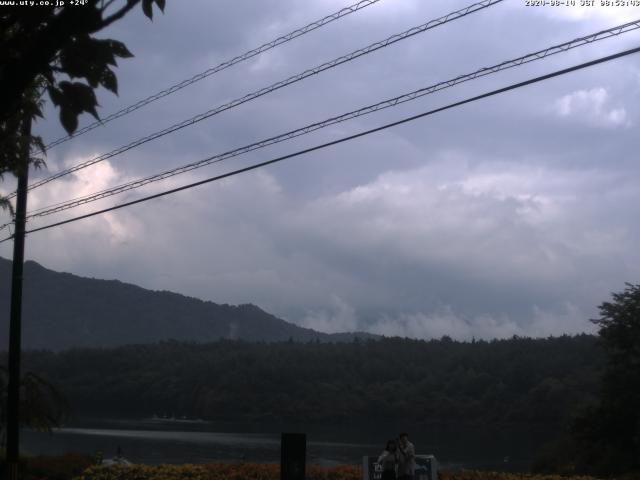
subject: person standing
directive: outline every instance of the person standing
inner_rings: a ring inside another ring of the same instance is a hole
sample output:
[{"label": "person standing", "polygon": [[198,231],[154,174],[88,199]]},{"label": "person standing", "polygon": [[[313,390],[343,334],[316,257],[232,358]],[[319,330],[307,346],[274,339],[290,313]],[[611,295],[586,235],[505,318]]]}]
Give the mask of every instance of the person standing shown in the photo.
[{"label": "person standing", "polygon": [[415,447],[409,440],[407,433],[401,433],[399,436],[397,452],[398,452],[398,465],[397,480],[413,480],[415,469]]},{"label": "person standing", "polygon": [[385,449],[379,457],[377,463],[381,465],[383,469],[382,474],[382,480],[396,480],[396,470],[398,462],[397,443],[393,440],[388,440]]}]

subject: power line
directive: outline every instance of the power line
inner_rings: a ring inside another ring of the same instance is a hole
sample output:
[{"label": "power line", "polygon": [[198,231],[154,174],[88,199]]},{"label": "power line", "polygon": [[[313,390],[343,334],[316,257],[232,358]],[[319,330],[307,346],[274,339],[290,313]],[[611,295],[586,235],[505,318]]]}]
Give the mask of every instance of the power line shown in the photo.
[{"label": "power line", "polygon": [[[146,143],[186,127],[190,126],[210,117],[302,80],[306,78],[368,54],[429,30],[502,2],[504,0],[484,0],[446,15],[387,38],[315,67],[263,88],[186,120],[178,123],[102,155],[94,158],[29,185],[30,190],[38,187],[74,172],[125,152]],[[7,197],[9,198],[15,196],[15,192]]]},{"label": "power line", "polygon": [[362,0],[356,3],[324,17],[309,24],[277,38],[260,46],[219,64],[150,96],[120,110],[98,121],[93,122],[70,135],[59,138],[45,146],[46,151],[71,139],[90,131],[111,121],[126,115],[164,97],[174,93],[203,79],[274,48],[350,14],[356,12],[376,3],[381,0]]},{"label": "power line", "polygon": [[[640,47],[631,49],[583,63],[517,83],[435,109],[378,127],[312,147],[256,164],[189,184],[135,200],[51,224],[29,230],[25,233],[33,233],[70,223],[123,208],[205,184],[253,170],[291,158],[296,157],[371,134],[447,110],[536,83],[599,64],[640,52]],[[10,236],[0,240],[0,244],[14,237]]]},{"label": "power line", "polygon": [[28,219],[50,215],[88,203],[102,199],[156,182],[262,148],[310,133],[319,129],[401,104],[454,86],[458,84],[548,57],[571,49],[635,30],[640,29],[640,19],[585,36],[488,67],[444,81],[407,93],[337,116],[241,147],[195,162],[140,179],[135,180],[91,194],[40,208],[29,213]]}]

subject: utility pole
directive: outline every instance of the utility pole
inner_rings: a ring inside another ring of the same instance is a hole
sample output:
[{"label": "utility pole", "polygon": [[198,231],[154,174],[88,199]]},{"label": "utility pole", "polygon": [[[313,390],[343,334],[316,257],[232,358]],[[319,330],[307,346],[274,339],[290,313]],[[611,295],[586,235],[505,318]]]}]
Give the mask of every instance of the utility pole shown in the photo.
[{"label": "utility pole", "polygon": [[22,129],[25,140],[25,149],[23,155],[23,164],[19,166],[15,218],[14,245],[12,271],[9,344],[9,369],[7,415],[7,433],[6,458],[9,470],[9,480],[18,480],[20,408],[20,387],[21,371],[20,367],[21,347],[21,323],[25,227],[25,222],[27,203],[27,194],[30,145],[29,139],[31,134],[31,117],[27,114]]}]

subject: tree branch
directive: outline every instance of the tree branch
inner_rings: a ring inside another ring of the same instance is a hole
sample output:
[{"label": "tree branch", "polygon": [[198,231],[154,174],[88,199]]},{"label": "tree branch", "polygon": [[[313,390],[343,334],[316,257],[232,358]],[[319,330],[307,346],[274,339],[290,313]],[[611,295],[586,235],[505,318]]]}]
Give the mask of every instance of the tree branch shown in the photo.
[{"label": "tree branch", "polygon": [[104,0],[103,0],[103,4],[101,8],[101,10],[103,13],[117,0],[108,0],[105,6],[104,4]]},{"label": "tree branch", "polygon": [[[127,0],[127,5],[123,7],[112,15],[104,19],[102,23],[101,29],[122,18],[133,8],[141,1],[139,0]],[[107,6],[114,1],[115,0],[110,0]]]}]

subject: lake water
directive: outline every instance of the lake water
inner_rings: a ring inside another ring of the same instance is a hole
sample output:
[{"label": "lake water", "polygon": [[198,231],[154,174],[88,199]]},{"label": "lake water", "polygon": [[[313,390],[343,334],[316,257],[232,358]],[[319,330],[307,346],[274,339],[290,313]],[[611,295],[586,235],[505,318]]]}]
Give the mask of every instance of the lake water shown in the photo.
[{"label": "lake water", "polygon": [[[307,463],[328,466],[347,464],[360,465],[364,455],[379,455],[387,439],[398,433],[389,426],[377,426],[374,422],[365,426],[336,426],[310,429],[292,425],[243,425],[208,422],[153,419],[137,420],[85,420],[56,430],[51,434],[25,430],[21,434],[21,449],[30,454],[54,455],[69,452],[93,454],[101,450],[106,458],[114,456],[119,448],[127,459],[134,463],[156,464],[167,463],[250,462],[277,463],[280,458],[280,431],[303,432],[307,434]],[[410,433],[418,454],[434,454],[443,468],[477,468],[510,471],[525,471],[529,469],[536,449],[544,440],[544,434],[527,432],[520,429],[499,429],[492,431],[485,428],[442,428],[420,429]]]}]

